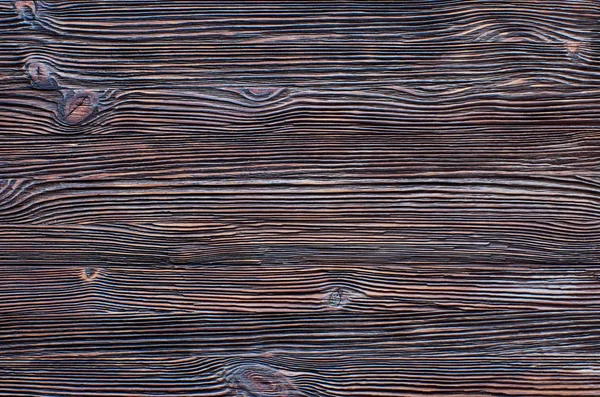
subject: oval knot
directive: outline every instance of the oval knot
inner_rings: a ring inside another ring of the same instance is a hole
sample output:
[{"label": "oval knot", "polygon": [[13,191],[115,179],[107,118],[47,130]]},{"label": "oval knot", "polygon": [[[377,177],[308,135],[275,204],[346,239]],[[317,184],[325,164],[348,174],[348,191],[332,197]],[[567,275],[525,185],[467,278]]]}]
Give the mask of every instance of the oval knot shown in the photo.
[{"label": "oval knot", "polygon": [[37,89],[47,90],[51,90],[56,89],[58,85],[53,72],[51,68],[46,64],[42,62],[35,61],[26,65],[26,71],[29,78],[32,86]]},{"label": "oval knot", "polygon": [[62,107],[60,111],[60,114],[63,121],[68,124],[73,125],[79,124],[85,121],[96,112],[98,101],[98,97],[94,92],[88,91],[79,91],[75,92],[69,92],[63,100]]},{"label": "oval knot", "polygon": [[297,391],[292,382],[283,374],[278,370],[262,364],[244,364],[235,368],[229,373],[227,378],[230,384],[231,388],[235,390],[238,396],[251,397],[291,397],[297,395]]}]

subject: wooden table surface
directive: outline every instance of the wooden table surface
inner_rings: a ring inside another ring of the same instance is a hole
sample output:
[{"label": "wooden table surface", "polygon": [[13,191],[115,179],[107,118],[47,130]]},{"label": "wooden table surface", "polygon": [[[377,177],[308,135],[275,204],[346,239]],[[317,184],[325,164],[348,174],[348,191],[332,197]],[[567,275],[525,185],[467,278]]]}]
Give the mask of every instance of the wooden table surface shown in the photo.
[{"label": "wooden table surface", "polygon": [[515,397],[600,396],[600,0],[414,0],[398,1],[2,0],[0,8],[0,395],[46,397],[392,397]]}]

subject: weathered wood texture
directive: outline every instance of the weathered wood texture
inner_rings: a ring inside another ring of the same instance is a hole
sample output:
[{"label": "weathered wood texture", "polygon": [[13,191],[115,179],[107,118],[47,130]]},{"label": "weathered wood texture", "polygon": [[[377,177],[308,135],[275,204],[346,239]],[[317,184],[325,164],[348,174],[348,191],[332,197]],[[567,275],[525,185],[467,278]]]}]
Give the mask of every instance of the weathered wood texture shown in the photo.
[{"label": "weathered wood texture", "polygon": [[445,397],[600,396],[600,4],[597,0],[499,1],[494,0],[324,1],[5,0],[0,2],[0,396],[71,397],[229,396],[234,397]]}]

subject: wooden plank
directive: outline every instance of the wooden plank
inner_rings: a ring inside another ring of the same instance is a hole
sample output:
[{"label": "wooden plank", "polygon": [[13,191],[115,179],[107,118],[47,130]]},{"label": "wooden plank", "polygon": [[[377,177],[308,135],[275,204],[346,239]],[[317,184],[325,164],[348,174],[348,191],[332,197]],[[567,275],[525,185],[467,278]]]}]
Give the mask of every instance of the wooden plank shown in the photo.
[{"label": "wooden plank", "polygon": [[281,89],[252,91],[247,89],[139,90],[90,92],[96,96],[96,106],[79,122],[74,124],[65,119],[65,111],[74,92],[42,91],[15,85],[0,92],[0,173],[3,177],[68,178],[134,178],[227,177],[384,178],[418,174],[445,174],[524,173],[596,175],[600,169],[598,88],[584,90],[549,88],[537,88],[524,92],[526,85],[521,84],[485,92],[478,88],[430,92],[394,87],[357,90],[315,89]]},{"label": "wooden plank", "polygon": [[308,179],[325,180],[351,180],[372,179],[393,181],[398,178],[446,176],[459,178],[516,177],[540,176],[553,177],[581,177],[598,178],[600,170],[599,127],[582,128],[577,126],[524,128],[521,132],[499,124],[498,128],[474,127],[471,132],[447,131],[440,133],[421,131],[373,134],[361,133],[367,128],[347,129],[320,134],[234,133],[202,133],[203,127],[191,127],[192,133],[176,133],[177,126],[164,128],[175,132],[162,134],[127,133],[128,127],[116,128],[125,132],[107,136],[55,137],[0,137],[0,177],[4,179],[27,179],[60,181],[93,180],[126,180],[228,179],[255,180],[259,179],[290,180]]},{"label": "wooden plank", "polygon": [[3,3],[0,9],[9,29],[25,33],[45,33],[67,38],[90,40],[127,42],[160,41],[187,38],[200,38],[206,41],[223,41],[253,44],[283,40],[322,38],[330,40],[371,38],[380,41],[401,39],[411,43],[450,41],[479,41],[543,42],[586,41],[596,36],[598,4],[591,0],[568,2],[553,0],[542,2],[534,0],[509,1],[441,0],[433,4],[425,0],[406,2],[293,1],[278,4],[268,1],[253,1],[242,5],[234,1],[206,1],[200,2],[179,0],[167,2],[152,0],[105,0],[100,3],[62,0],[46,0],[31,6],[29,1],[13,8],[10,2]]},{"label": "wooden plank", "polygon": [[577,46],[576,55],[571,44],[560,45],[552,43],[473,42],[454,44],[415,44],[401,42],[383,43],[376,41],[345,41],[341,42],[303,41],[274,45],[270,43],[260,44],[207,43],[201,39],[177,42],[127,43],[106,42],[99,45],[83,41],[41,41],[26,37],[10,37],[11,41],[0,46],[0,64],[9,82],[23,82],[29,63],[43,63],[54,72],[60,86],[67,88],[83,87],[87,89],[160,88],[215,87],[320,87],[324,86],[353,87],[401,85],[407,87],[425,87],[432,89],[448,86],[478,85],[482,88],[510,84],[516,81],[525,81],[532,85],[596,86],[600,80],[600,67],[594,60],[598,50],[590,44]]},{"label": "wooden plank", "polygon": [[0,306],[2,315],[37,312],[41,315],[54,315],[157,312],[211,314],[234,312],[247,313],[276,313],[329,312],[339,310],[361,314],[376,312],[438,312],[444,310],[572,310],[597,313],[600,307],[600,267],[596,265],[562,266],[506,265],[404,265],[382,266],[324,263],[319,266],[261,266],[254,272],[247,266],[223,265],[201,266],[107,267],[49,267],[45,266],[18,268],[7,266],[0,268],[0,293],[3,298]]},{"label": "wooden plank", "polygon": [[[598,100],[600,88],[566,88],[555,85],[534,87],[517,80],[513,85],[493,89],[471,88],[447,88],[433,92],[396,86],[376,87],[366,89],[306,88],[287,89],[283,88],[207,88],[183,90],[126,90],[80,91],[76,90],[42,91],[23,86],[13,85],[0,92],[0,109],[3,115],[2,136],[11,135],[35,136],[120,135],[127,133],[162,134],[214,134],[215,138],[238,134],[287,136],[301,133],[317,137],[330,134],[372,136],[390,134],[398,135],[418,132],[430,137],[460,131],[466,134],[473,132],[487,133],[491,139],[502,131],[518,133],[533,132],[539,129],[547,133],[561,128],[578,127],[583,134],[587,128],[598,127]],[[70,98],[75,94],[94,97],[95,103],[90,115],[77,122],[65,120],[65,110]],[[14,124],[17,119],[21,128]]]},{"label": "wooden plank", "polygon": [[128,356],[114,357],[59,354],[48,356],[33,355],[0,360],[0,396],[58,395],[63,396],[168,396],[233,396],[244,395],[273,396],[363,396],[368,395],[421,397],[434,395],[455,397],[528,396],[544,397],[559,396],[595,396],[600,383],[597,368],[584,365],[574,357],[546,357],[541,361],[524,357],[506,359],[495,357],[467,358],[441,358],[423,356],[374,358],[363,355],[284,353],[262,354],[226,356],[222,355],[176,355],[170,358],[157,358],[145,356]]},{"label": "wooden plank", "polygon": [[570,357],[583,359],[590,366],[597,357],[597,351],[600,346],[600,335],[595,331],[600,324],[597,313],[576,311],[526,310],[483,310],[468,312],[457,309],[446,309],[431,313],[406,312],[399,310],[394,313],[348,313],[344,311],[287,313],[283,314],[220,313],[213,315],[162,313],[77,314],[60,316],[42,315],[37,313],[17,314],[0,317],[0,357],[7,358],[36,354],[50,356],[54,354],[128,356],[161,356],[205,354],[230,356],[274,352],[285,354],[297,352],[371,356],[384,360],[388,357],[431,357],[453,359],[461,357],[482,358],[489,357],[531,359]]},{"label": "wooden plank", "polygon": [[6,180],[2,189],[0,217],[4,226],[0,232],[0,244],[7,264],[14,260],[61,264],[97,263],[106,260],[110,263],[143,263],[147,264],[237,262],[258,264],[298,263],[320,255],[337,260],[377,260],[381,262],[451,263],[564,262],[597,263],[597,208],[598,182],[589,178],[511,177],[479,178],[415,178],[388,180],[245,180],[187,179],[160,181],[139,180],[63,181]]},{"label": "wooden plank", "polygon": [[533,85],[593,85],[598,83],[598,66],[594,59],[597,52],[599,6],[596,1],[560,2],[441,1],[432,7],[430,1],[420,0],[409,4],[340,2],[336,3],[295,2],[274,6],[271,1],[245,4],[242,14],[236,2],[148,2],[108,1],[101,4],[54,1],[35,2],[20,1],[15,8],[8,1],[0,11],[6,22],[0,32],[1,42],[0,63],[10,81],[21,81],[18,70],[27,70],[32,63],[43,63],[52,71],[59,85],[66,88],[107,89],[132,87],[249,86],[255,85],[316,86],[396,85],[437,89],[442,85],[493,86],[524,80]]}]

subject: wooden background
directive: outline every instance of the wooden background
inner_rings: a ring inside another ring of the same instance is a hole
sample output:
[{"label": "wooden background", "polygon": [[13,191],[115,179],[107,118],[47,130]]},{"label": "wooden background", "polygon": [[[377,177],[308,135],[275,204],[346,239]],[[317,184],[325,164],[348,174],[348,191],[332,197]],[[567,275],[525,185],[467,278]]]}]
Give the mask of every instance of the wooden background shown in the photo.
[{"label": "wooden background", "polygon": [[242,397],[433,397],[600,396],[600,2],[596,0],[505,0],[301,1],[2,0],[0,10],[0,396],[79,397],[221,396]]}]

